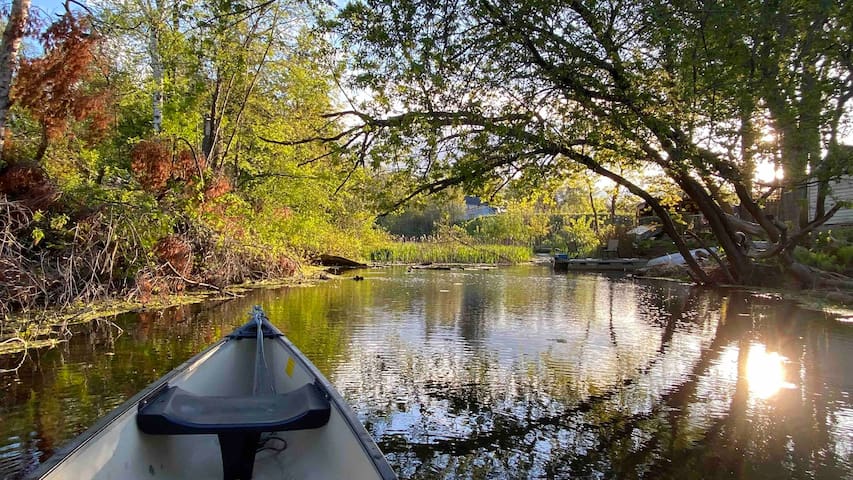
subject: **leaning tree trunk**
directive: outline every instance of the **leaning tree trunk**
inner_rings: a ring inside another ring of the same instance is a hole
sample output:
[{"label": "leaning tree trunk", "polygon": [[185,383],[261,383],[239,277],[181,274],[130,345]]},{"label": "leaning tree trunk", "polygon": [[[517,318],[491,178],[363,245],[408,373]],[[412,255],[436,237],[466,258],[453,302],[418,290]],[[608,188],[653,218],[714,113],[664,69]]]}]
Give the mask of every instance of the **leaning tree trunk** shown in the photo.
[{"label": "leaning tree trunk", "polygon": [[27,21],[30,4],[30,0],[13,0],[9,18],[2,39],[2,45],[0,45],[0,162],[2,159],[6,126],[9,109],[11,105],[10,96],[13,75],[19,49],[24,33],[24,27]]}]

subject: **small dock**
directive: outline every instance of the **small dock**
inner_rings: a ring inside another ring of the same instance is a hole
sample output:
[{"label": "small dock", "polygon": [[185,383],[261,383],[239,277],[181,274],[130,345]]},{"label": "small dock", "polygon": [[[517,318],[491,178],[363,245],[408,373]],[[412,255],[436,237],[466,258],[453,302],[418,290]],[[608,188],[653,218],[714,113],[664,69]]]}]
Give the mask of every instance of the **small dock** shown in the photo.
[{"label": "small dock", "polygon": [[636,258],[618,258],[606,259],[594,258],[570,259],[567,255],[559,254],[554,256],[554,270],[559,272],[562,271],[588,271],[617,272],[632,272],[641,268],[646,265],[647,260]]}]

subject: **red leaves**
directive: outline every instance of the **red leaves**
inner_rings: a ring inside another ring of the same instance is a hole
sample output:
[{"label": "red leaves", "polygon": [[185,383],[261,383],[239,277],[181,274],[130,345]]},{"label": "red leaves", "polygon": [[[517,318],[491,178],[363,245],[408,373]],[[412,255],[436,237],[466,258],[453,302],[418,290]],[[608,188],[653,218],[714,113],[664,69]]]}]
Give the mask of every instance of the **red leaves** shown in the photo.
[{"label": "red leaves", "polygon": [[49,179],[43,169],[36,166],[23,164],[16,164],[7,167],[0,172],[0,193],[5,194],[12,200],[19,201],[32,211],[46,209],[58,199],[59,193],[57,189]]},{"label": "red leaves", "polygon": [[172,168],[172,177],[176,179],[190,180],[194,177],[201,177],[206,167],[205,159],[202,157],[197,161],[192,152],[187,149],[179,151],[175,156]]},{"label": "red leaves", "polygon": [[[186,241],[175,235],[169,235],[159,240],[155,246],[153,252],[161,264],[169,263],[178,275],[186,277],[191,273],[193,265],[192,250],[191,245]],[[167,274],[172,273],[167,271]]]},{"label": "red leaves", "polygon": [[110,93],[105,89],[93,88],[92,81],[97,78],[96,58],[97,48],[101,41],[100,37],[91,31],[86,21],[67,13],[42,34],[44,57],[21,60],[13,93],[16,102],[31,111],[41,124],[47,139],[55,139],[67,130],[69,121],[90,121],[88,136],[95,140],[103,136],[110,124],[111,116],[108,107],[112,102]]},{"label": "red leaves", "polygon": [[223,175],[216,175],[207,186],[204,193],[205,200],[213,200],[224,195],[232,190],[232,186],[228,178]]},{"label": "red leaves", "polygon": [[[169,142],[157,139],[140,141],[133,149],[131,153],[131,168],[134,175],[146,191],[157,194],[163,193],[167,189],[169,180],[183,180],[185,185],[191,185],[194,179],[199,179],[207,165],[203,157],[197,160],[189,149],[181,150],[173,154],[173,149]],[[230,190],[230,185],[227,180],[217,178],[213,182],[225,182],[220,188],[223,194]],[[207,199],[207,192],[204,193]]]},{"label": "red leaves", "polygon": [[154,193],[160,193],[164,191],[172,174],[171,151],[165,143],[157,140],[146,140],[136,144],[131,153],[131,167],[134,175],[145,190]]}]

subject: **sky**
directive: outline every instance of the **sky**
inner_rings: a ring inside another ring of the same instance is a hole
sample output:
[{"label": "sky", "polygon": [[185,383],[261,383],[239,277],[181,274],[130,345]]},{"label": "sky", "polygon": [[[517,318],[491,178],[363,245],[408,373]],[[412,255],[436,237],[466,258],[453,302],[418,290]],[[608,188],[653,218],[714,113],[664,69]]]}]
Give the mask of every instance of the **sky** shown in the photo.
[{"label": "sky", "polygon": [[[48,14],[62,13],[64,10],[64,0],[31,0],[31,9],[38,9]],[[81,1],[81,3],[86,3],[85,1]]]}]

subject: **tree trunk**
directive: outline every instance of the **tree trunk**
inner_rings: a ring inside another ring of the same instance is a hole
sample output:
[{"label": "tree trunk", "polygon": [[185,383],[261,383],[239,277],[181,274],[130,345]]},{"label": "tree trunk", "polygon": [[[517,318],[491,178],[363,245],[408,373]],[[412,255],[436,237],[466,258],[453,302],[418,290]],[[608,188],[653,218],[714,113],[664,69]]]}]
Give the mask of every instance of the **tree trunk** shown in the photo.
[{"label": "tree trunk", "polygon": [[41,132],[39,144],[36,152],[34,156],[34,162],[37,164],[41,162],[45,155],[49,144],[48,130],[46,125],[42,124],[41,127]]},{"label": "tree trunk", "polygon": [[592,211],[593,219],[593,224],[594,231],[597,235],[600,229],[599,224],[597,210],[594,199],[593,193],[593,189],[591,181],[587,178],[588,195],[590,206]]},{"label": "tree trunk", "polygon": [[148,48],[152,71],[152,78],[154,85],[152,94],[152,128],[155,135],[159,134],[162,129],[163,109],[164,69],[162,57],[160,53],[159,34],[158,28],[153,24],[149,33],[149,39]]},{"label": "tree trunk", "polygon": [[16,65],[19,47],[24,35],[24,27],[27,21],[30,4],[30,0],[13,0],[9,18],[5,28],[0,46],[0,163],[3,159],[3,150],[8,112],[11,105],[10,96],[13,75]]},{"label": "tree trunk", "polygon": [[720,207],[696,180],[688,175],[676,175],[675,177],[679,185],[696,205],[706,218],[713,233],[725,252],[732,276],[740,283],[744,283],[748,281],[752,273],[752,262],[745,254],[735,239],[735,230],[729,222],[724,211]]},{"label": "tree trunk", "polygon": [[217,107],[222,87],[221,79],[218,73],[217,74],[211,99],[209,112],[205,120],[204,137],[202,143],[202,151],[204,156],[207,160],[209,165],[215,170],[215,149],[218,143],[219,137],[219,112]]},{"label": "tree trunk", "polygon": [[739,114],[741,123],[740,126],[740,151],[742,162],[743,175],[742,182],[748,192],[753,192],[753,179],[755,171],[754,149],[756,141],[756,132],[752,117],[754,106],[751,101],[745,100],[741,104]]}]

